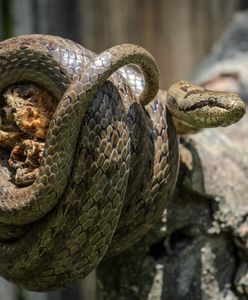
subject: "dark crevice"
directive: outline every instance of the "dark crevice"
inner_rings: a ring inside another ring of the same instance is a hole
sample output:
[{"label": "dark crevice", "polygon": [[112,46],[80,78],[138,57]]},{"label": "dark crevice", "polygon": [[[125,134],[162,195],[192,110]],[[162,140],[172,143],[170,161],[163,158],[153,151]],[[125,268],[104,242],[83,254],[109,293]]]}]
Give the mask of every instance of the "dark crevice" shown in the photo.
[{"label": "dark crevice", "polygon": [[166,239],[162,239],[155,243],[151,245],[147,254],[148,255],[152,257],[156,260],[158,260],[165,257],[166,256],[177,255],[186,248],[192,245],[193,243],[194,238],[194,234],[192,232],[192,226],[190,225],[179,229],[172,232],[169,238],[168,239],[168,244]]},{"label": "dark crevice", "polygon": [[148,255],[152,257],[156,260],[163,258],[168,255],[167,248],[166,250],[165,244],[165,240],[164,238],[151,245],[147,254]]},{"label": "dark crevice", "polygon": [[240,295],[237,290],[235,284],[235,278],[240,265],[241,257],[240,259],[239,249],[235,243],[234,239],[233,241],[233,237],[232,233],[227,233],[229,240],[233,247],[232,256],[234,258],[235,262],[235,269],[232,276],[231,281],[231,290],[239,297]]},{"label": "dark crevice", "polygon": [[192,245],[194,237],[191,232],[191,226],[186,226],[184,227],[174,231],[171,235],[170,240],[170,247],[174,256],[178,254],[186,248]]},{"label": "dark crevice", "polygon": [[215,219],[214,218],[216,210],[216,200],[213,198],[209,197],[207,203],[208,203],[209,215],[211,219],[211,225]]}]

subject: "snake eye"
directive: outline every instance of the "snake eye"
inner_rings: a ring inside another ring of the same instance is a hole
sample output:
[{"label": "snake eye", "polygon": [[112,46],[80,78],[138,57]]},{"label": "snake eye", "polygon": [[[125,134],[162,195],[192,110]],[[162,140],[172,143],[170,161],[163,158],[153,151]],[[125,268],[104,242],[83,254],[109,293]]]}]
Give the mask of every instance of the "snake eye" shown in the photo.
[{"label": "snake eye", "polygon": [[206,101],[208,102],[207,105],[212,106],[214,106],[216,103],[216,99],[217,98],[211,97]]}]

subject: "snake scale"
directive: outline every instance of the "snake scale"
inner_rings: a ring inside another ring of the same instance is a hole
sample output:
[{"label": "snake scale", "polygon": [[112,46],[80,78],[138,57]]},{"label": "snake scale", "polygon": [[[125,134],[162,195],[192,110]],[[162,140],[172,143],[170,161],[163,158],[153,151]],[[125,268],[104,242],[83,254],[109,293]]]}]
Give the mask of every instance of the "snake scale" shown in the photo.
[{"label": "snake scale", "polygon": [[0,89],[2,94],[8,86],[18,82],[32,82],[44,87],[58,99],[58,105],[49,127],[38,177],[32,185],[18,188],[10,179],[5,157],[1,157],[0,200],[0,274],[7,279],[27,289],[41,291],[62,288],[85,276],[98,265],[104,255],[109,255],[126,248],[142,236],[159,217],[171,196],[176,182],[179,162],[178,140],[172,117],[193,127],[205,127],[226,126],[238,121],[245,112],[245,106],[236,94],[207,91],[197,86],[181,81],[171,86],[168,91],[158,90],[159,78],[157,66],[152,56],[142,48],[134,45],[126,44],[113,47],[98,55],[71,41],[59,37],[42,35],[26,35],[0,42]]}]

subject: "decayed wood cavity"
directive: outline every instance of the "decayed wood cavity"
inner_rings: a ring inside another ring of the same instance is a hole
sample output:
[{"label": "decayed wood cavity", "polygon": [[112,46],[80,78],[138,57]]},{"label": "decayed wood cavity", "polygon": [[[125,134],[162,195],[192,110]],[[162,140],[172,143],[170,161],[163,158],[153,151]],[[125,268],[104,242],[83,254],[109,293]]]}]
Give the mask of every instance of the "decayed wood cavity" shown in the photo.
[{"label": "decayed wood cavity", "polygon": [[13,85],[3,93],[0,106],[0,144],[3,149],[7,150],[9,154],[8,165],[12,175],[13,180],[16,185],[25,186],[32,184],[38,175],[41,159],[43,154],[45,141],[50,122],[57,106],[58,102],[52,94],[44,88],[30,83]]}]

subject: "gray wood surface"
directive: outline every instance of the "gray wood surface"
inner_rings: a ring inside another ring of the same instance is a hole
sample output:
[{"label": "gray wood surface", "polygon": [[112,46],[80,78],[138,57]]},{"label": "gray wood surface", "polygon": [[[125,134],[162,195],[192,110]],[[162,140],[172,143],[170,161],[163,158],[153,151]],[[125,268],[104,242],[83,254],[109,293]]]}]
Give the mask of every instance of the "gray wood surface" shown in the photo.
[{"label": "gray wood surface", "polygon": [[13,1],[10,1],[10,12],[12,23],[12,35],[15,36],[17,35],[33,33],[35,29],[35,17],[36,17],[33,13],[33,1],[31,0],[17,0]]},{"label": "gray wood surface", "polygon": [[247,261],[248,249],[247,239],[248,217],[248,206],[247,202],[248,188],[247,184],[248,168],[248,115],[239,123],[227,128],[209,129],[190,136],[182,140],[180,174],[175,193],[170,203],[165,209],[163,217],[141,241],[125,252],[121,254],[104,261],[98,268],[99,292],[98,300],[164,300],[168,299],[185,300],[245,300],[248,296],[248,265]]},{"label": "gray wood surface", "polygon": [[6,281],[5,279],[1,278],[0,279],[0,300],[17,300],[18,293],[18,289],[15,285],[11,283]]},{"label": "gray wood surface", "polygon": [[81,4],[80,27],[82,31],[81,36],[82,43],[88,48],[98,52],[116,44],[126,42],[138,44],[144,47],[154,55],[158,64],[161,75],[161,85],[166,88],[170,84],[180,79],[187,78],[196,64],[200,62],[203,56],[209,52],[214,42],[219,38],[221,33],[225,27],[230,21],[233,14],[238,9],[238,1],[228,0],[155,0],[106,0],[102,1],[96,0],[85,0],[80,2]]},{"label": "gray wood surface", "polygon": [[79,0],[35,0],[35,13],[37,17],[36,24],[36,30],[38,33],[42,33],[58,35],[67,38],[69,38],[77,42],[80,42],[80,33],[79,21],[80,17],[79,6]]}]

